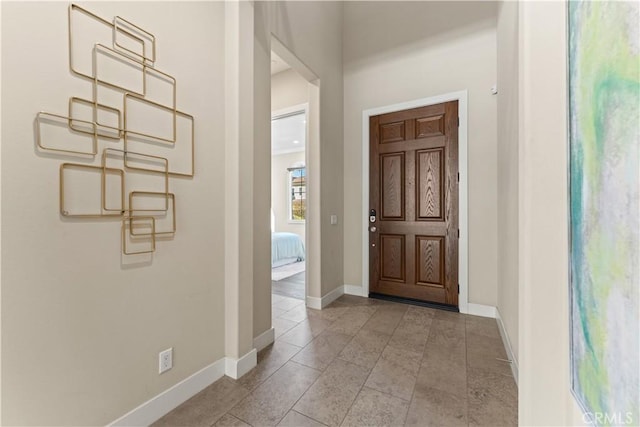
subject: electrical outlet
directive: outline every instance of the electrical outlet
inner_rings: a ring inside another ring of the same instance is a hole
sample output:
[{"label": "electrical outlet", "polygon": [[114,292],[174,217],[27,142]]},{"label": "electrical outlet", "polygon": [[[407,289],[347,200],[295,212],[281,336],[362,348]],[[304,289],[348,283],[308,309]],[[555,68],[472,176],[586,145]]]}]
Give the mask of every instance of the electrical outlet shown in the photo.
[{"label": "electrical outlet", "polygon": [[172,356],[173,348],[169,348],[159,353],[159,373],[162,374],[162,373],[171,369],[173,364],[172,361]]}]

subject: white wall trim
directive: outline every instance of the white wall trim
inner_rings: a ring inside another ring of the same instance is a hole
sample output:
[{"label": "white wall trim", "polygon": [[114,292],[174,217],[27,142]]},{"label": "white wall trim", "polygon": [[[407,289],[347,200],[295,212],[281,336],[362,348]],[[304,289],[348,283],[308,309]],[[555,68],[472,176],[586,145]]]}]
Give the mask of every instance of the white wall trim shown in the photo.
[{"label": "white wall trim", "polygon": [[509,336],[504,325],[502,318],[498,309],[496,307],[496,318],[498,325],[499,330],[508,359],[512,362],[510,363],[512,372],[516,385],[518,385],[518,380],[519,370],[517,358],[516,358],[510,341]]},{"label": "white wall trim", "polygon": [[299,147],[301,148],[289,149],[285,149],[272,151],[272,156],[276,156],[300,152],[304,152],[306,151],[305,147]]},{"label": "white wall trim", "polygon": [[468,303],[466,315],[467,314],[484,317],[492,318],[496,318],[496,311],[497,311],[496,307],[479,304],[472,303]]},{"label": "white wall trim", "polygon": [[[304,112],[306,117],[308,115],[309,103],[303,103],[301,104],[295,105],[283,108],[284,109],[275,110],[271,112],[271,118],[272,120],[284,117],[298,113]],[[299,151],[303,151],[303,149]],[[305,118],[308,119],[308,117]]]},{"label": "white wall trim", "polygon": [[321,305],[322,307],[323,308],[330,304],[344,294],[344,286],[339,286],[327,294],[322,297]]},{"label": "white wall trim", "polygon": [[254,338],[253,343],[253,347],[257,350],[255,351],[260,351],[268,346],[274,342],[275,338],[275,329],[272,327],[264,332],[258,336]]},{"label": "white wall trim", "polygon": [[345,286],[339,286],[325,295],[321,298],[313,297],[307,297],[306,301],[307,303],[307,307],[320,310],[330,304],[341,296],[345,293]]},{"label": "white wall trim", "polygon": [[307,296],[306,299],[306,304],[308,308],[316,309],[317,310],[321,310],[322,308],[322,299],[317,297],[313,297]]},{"label": "white wall trim", "polygon": [[225,375],[225,358],[222,358],[197,372],[166,390],[109,424],[107,426],[146,426],[151,424],[205,388]]},{"label": "white wall trim", "polygon": [[271,50],[277,54],[282,60],[291,66],[291,68],[301,75],[306,80],[311,83],[315,82],[320,78],[305,64],[283,43],[271,32]]},{"label": "white wall trim", "polygon": [[345,284],[344,287],[344,294],[357,296],[368,297],[368,295],[364,294],[363,289],[363,287],[359,285],[355,285]]},{"label": "white wall trim", "polygon": [[237,379],[243,376],[257,365],[257,352],[255,348],[250,351],[238,359],[227,357],[225,360],[225,374],[233,379]]},{"label": "white wall trim", "polygon": [[451,101],[458,101],[458,112],[460,123],[458,135],[459,163],[460,180],[459,185],[459,226],[460,230],[459,249],[459,266],[458,271],[460,288],[459,299],[459,309],[461,313],[468,313],[468,94],[467,89],[463,90],[426,98],[364,110],[362,117],[362,228],[363,235],[362,240],[362,296],[369,296],[369,224],[368,220],[369,208],[369,118],[372,116]]}]

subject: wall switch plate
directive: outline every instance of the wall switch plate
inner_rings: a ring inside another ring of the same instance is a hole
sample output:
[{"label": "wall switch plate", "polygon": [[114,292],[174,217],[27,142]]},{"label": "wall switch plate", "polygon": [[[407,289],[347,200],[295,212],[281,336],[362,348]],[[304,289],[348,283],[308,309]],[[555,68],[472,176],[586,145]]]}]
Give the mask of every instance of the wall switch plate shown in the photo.
[{"label": "wall switch plate", "polygon": [[338,223],[338,219],[337,215],[331,215],[330,218],[330,224],[333,225],[337,225]]},{"label": "wall switch plate", "polygon": [[173,364],[172,361],[172,356],[173,348],[169,348],[159,353],[159,373],[161,374],[171,369]]}]

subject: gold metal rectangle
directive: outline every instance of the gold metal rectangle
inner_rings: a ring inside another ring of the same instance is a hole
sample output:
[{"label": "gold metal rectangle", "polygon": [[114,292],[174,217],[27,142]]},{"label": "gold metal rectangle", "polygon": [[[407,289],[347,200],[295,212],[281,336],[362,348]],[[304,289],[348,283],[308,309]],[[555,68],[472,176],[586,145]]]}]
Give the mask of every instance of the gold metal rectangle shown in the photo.
[{"label": "gold metal rectangle", "polygon": [[[165,189],[159,194],[165,194],[167,197],[164,212],[168,211],[169,207],[168,205],[169,189],[169,172],[168,174],[169,166],[167,158],[140,153],[111,148],[104,148],[102,156],[102,167],[106,169],[106,160],[109,153],[121,153],[123,157],[123,162],[125,169],[139,170],[144,172],[157,174],[161,173],[164,175]],[[156,161],[160,160],[164,162],[165,166],[165,171],[163,172],[158,170],[127,166],[127,155],[139,156],[156,160]]]},{"label": "gold metal rectangle", "polygon": [[74,18],[73,20],[74,10],[89,17],[103,25],[113,28],[113,24],[105,19],[75,4],[70,4],[68,11],[68,32],[69,54],[69,65],[71,72],[78,76],[93,80],[94,76],[80,71],[75,66],[73,53],[74,39],[73,26]]},{"label": "gold metal rectangle", "polygon": [[[176,110],[176,116],[185,118],[186,120],[190,121],[191,135],[191,143],[190,166],[190,171],[186,172],[179,172],[175,170],[169,170],[169,175],[174,176],[193,177],[195,173],[195,121],[193,116],[178,110]],[[128,134],[128,132],[124,132],[123,139],[124,137],[124,151],[128,150],[129,143],[131,138]],[[163,108],[168,110],[168,107],[165,107],[158,104],[158,108]],[[167,145],[167,148],[174,149],[175,147],[171,145]]]},{"label": "gold metal rectangle", "polygon": [[[121,234],[122,242],[122,251],[124,255],[131,255],[151,253],[155,252],[156,242],[155,238],[156,234],[155,229],[155,218],[150,216],[141,216],[137,217],[123,217],[122,220]],[[132,222],[138,221],[142,221],[144,220],[150,220],[151,224],[152,232],[144,234],[145,237],[150,237],[151,241],[151,249],[144,251],[135,251],[129,252],[127,249],[126,239],[125,228],[129,228],[129,234],[135,236],[132,232]]]},{"label": "gold metal rectangle", "polygon": [[[74,60],[74,34],[73,30],[74,24],[74,12],[81,13],[100,24],[108,28],[112,35],[111,40],[113,44],[113,33],[115,30],[115,24],[76,4],[70,4],[68,11],[68,29],[69,67],[71,72],[78,76],[93,80],[95,76],[95,66],[91,73],[83,72],[77,69]],[[146,56],[144,49],[145,41],[123,28],[119,28],[119,31],[125,34],[125,35],[142,44],[143,48],[143,56]],[[136,61],[142,63],[139,59]],[[136,60],[136,58],[132,58],[131,59]]]},{"label": "gold metal rectangle", "polygon": [[[87,218],[95,218],[113,216],[122,216],[125,210],[124,183],[125,183],[124,172],[120,169],[81,164],[63,163],[60,167],[60,214],[66,217]],[[103,213],[103,212],[92,214],[73,214],[66,210],[65,202],[64,169],[74,169],[97,170],[101,171],[101,198],[103,206],[100,207],[104,208],[105,194],[105,175],[107,172],[119,174],[121,179],[121,189],[120,193],[121,205],[120,209],[112,209],[112,211],[116,211],[116,213]]]},{"label": "gold metal rectangle", "polygon": [[[126,93],[131,93],[143,96],[145,95],[146,83],[146,79],[145,66],[140,62],[123,54],[100,43],[96,43],[94,46],[92,60],[93,60],[94,82],[94,101],[95,99],[96,85],[100,84],[109,87],[120,90]],[[98,68],[97,57],[98,51],[102,50],[118,58],[117,60],[123,62],[129,62],[129,64],[135,64],[139,69],[141,76],[141,85],[142,89],[140,91],[103,80],[98,77],[99,72]]]},{"label": "gold metal rectangle", "polygon": [[[133,200],[137,195],[155,195],[164,196],[172,199],[172,229],[169,231],[156,231],[155,234],[158,235],[162,235],[175,234],[176,228],[176,215],[175,196],[172,192],[167,194],[160,192],[133,191],[129,193],[129,207],[130,217],[137,217],[134,212],[158,212],[159,210],[140,209],[138,210],[134,209]],[[147,235],[144,233],[133,233],[133,230],[131,230],[131,235],[138,235],[142,236]]]},{"label": "gold metal rectangle", "polygon": [[[96,127],[95,123],[88,121],[76,119],[58,114],[41,111],[36,114],[36,142],[39,148],[44,150],[60,152],[95,156],[98,152],[97,145]],[[89,125],[94,131],[90,133],[86,131],[80,132],[92,135],[92,151],[71,150],[48,147],[43,144],[41,134],[41,120],[48,117],[52,117],[65,120],[70,128],[75,131],[71,126],[72,121],[86,125]]]},{"label": "gold metal rectangle", "polygon": [[[69,127],[75,131],[90,134],[94,134],[73,125],[77,119],[73,118],[73,104],[82,104],[91,106],[93,110],[92,120],[94,125],[96,135],[99,137],[115,140],[120,140],[122,137],[122,116],[120,111],[116,108],[105,105],[81,98],[77,97],[71,97],[69,100]],[[118,118],[118,125],[117,127],[106,125],[101,125],[97,124],[97,110],[100,109],[116,113]],[[118,136],[113,135],[100,132],[100,128],[104,128],[108,129],[113,133],[117,132]]]},{"label": "gold metal rectangle", "polygon": [[[168,107],[161,104],[136,95],[131,93],[124,93],[124,105],[123,109],[124,113],[124,128],[126,133],[128,134],[140,136],[154,140],[171,143],[175,143],[176,139],[176,111],[175,107]],[[129,99],[133,99],[141,103],[150,105],[154,108],[170,112],[172,115],[172,121],[171,125],[172,129],[170,138],[165,138],[157,135],[153,135],[131,129],[128,123],[127,107]]]}]

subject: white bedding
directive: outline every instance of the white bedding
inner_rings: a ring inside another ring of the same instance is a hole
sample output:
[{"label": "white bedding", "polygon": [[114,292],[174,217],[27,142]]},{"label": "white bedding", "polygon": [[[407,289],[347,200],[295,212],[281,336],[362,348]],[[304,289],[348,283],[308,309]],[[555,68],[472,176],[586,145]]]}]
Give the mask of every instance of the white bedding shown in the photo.
[{"label": "white bedding", "polygon": [[305,250],[303,241],[297,234],[284,232],[276,232],[272,234],[272,267],[275,267],[291,263],[305,260]]}]

